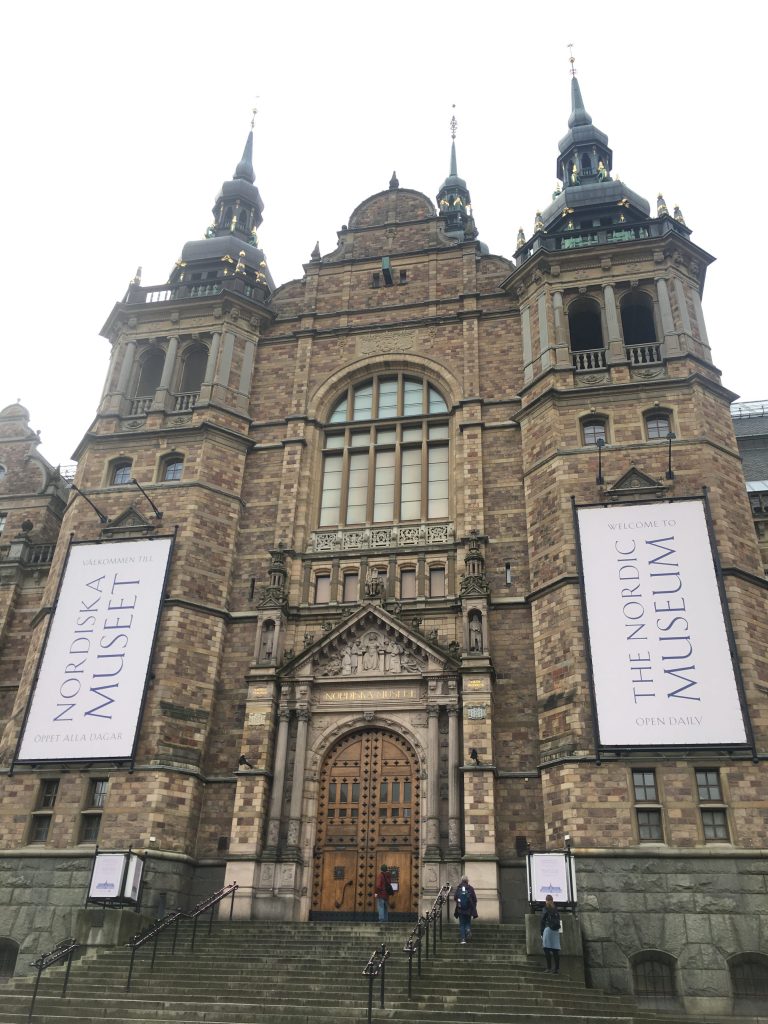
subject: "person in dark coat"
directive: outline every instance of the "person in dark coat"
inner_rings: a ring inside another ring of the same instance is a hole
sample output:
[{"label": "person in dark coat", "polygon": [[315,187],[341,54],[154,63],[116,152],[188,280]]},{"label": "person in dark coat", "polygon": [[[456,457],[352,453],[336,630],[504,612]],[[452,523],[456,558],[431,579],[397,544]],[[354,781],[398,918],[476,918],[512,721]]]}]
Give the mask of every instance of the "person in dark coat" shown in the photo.
[{"label": "person in dark coat", "polygon": [[474,889],[470,884],[467,876],[463,875],[454,893],[455,907],[454,916],[458,917],[460,932],[460,943],[465,944],[471,937],[471,923],[473,918],[477,918],[477,897]]},{"label": "person in dark coat", "polygon": [[552,896],[548,894],[542,912],[540,925],[542,942],[546,963],[545,972],[560,974],[560,934],[561,926],[560,915],[556,907]]},{"label": "person in dark coat", "polygon": [[386,864],[382,864],[376,882],[375,891],[376,904],[379,922],[384,922],[388,920],[389,898],[392,893],[392,878]]}]

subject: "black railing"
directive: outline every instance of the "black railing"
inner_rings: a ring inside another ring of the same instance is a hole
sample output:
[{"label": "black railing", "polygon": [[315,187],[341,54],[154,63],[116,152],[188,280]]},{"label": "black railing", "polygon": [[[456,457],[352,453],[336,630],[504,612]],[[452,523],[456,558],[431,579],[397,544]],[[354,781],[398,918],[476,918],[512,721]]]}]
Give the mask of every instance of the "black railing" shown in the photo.
[{"label": "black railing", "polygon": [[65,996],[68,985],[74,951],[79,948],[79,944],[69,937],[62,941],[50,951],[31,963],[32,967],[36,968],[37,972],[27,1022],[32,1020],[37,995],[42,973],[46,969],[66,958],[67,963],[61,995]]},{"label": "black railing", "polygon": [[371,1024],[373,1004],[373,986],[375,977],[380,977],[380,1007],[384,1009],[385,987],[385,970],[386,960],[390,957],[390,952],[384,943],[372,953],[362,973],[368,978],[368,1024]]},{"label": "black railing", "polygon": [[154,969],[159,936],[173,925],[174,929],[170,954],[175,955],[179,925],[182,919],[191,920],[193,924],[189,950],[194,950],[198,921],[202,914],[210,910],[210,916],[208,924],[208,935],[211,935],[215,909],[226,897],[231,896],[229,916],[231,922],[233,914],[235,893],[238,888],[238,883],[231,883],[198,903],[190,913],[186,913],[177,908],[132,937],[127,945],[131,947],[131,955],[126,986],[126,991],[130,990],[137,950],[148,942],[153,942],[150,970]]},{"label": "black railing", "polygon": [[430,932],[432,939],[432,955],[437,956],[437,947],[438,931],[441,943],[443,938],[443,922],[442,907],[446,905],[446,924],[449,924],[448,912],[448,900],[451,888],[450,883],[445,883],[441,888],[430,910],[424,915],[419,918],[404,946],[404,951],[408,956],[408,998],[412,999],[413,967],[413,957],[417,954],[417,974],[421,978],[422,962],[422,946],[424,947],[425,959],[430,957]]}]

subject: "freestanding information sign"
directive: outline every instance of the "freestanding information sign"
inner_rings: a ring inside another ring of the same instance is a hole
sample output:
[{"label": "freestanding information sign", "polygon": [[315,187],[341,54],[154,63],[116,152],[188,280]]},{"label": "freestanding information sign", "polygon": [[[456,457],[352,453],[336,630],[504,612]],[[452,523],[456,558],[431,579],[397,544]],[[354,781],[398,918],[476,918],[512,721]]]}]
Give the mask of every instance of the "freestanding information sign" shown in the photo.
[{"label": "freestanding information sign", "polygon": [[529,852],[527,856],[527,873],[529,900],[531,907],[543,905],[547,896],[551,895],[557,905],[575,910],[577,902],[576,882],[571,851],[569,849],[563,852],[543,853]]},{"label": "freestanding information sign", "polygon": [[130,905],[136,909],[139,905],[145,858],[131,851],[124,852],[100,852],[96,849],[86,903],[98,903],[104,905],[119,906]]}]

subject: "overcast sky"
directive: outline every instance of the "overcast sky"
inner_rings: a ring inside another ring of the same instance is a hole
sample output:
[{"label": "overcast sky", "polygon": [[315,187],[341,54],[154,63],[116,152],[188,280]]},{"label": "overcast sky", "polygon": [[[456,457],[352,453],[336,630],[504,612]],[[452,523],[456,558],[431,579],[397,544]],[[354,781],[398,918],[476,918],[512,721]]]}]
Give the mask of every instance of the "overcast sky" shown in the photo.
[{"label": "overcast sky", "polygon": [[568,44],[572,43],[585,106],[614,149],[614,173],[654,205],[657,192],[681,207],[694,242],[718,258],[707,274],[703,304],[714,354],[725,384],[746,399],[768,398],[765,318],[757,311],[763,271],[763,211],[749,192],[763,189],[767,156],[763,126],[766,8],[737,1],[715,9],[696,2],[625,4],[532,3],[417,0],[412,4],[337,1],[225,4],[170,0],[38,2],[3,6],[2,112],[3,300],[0,408],[20,398],[42,436],[42,453],[54,464],[66,462],[94,416],[110,351],[99,331],[139,264],[146,284],[164,283],[186,240],[203,236],[220,183],[234,174],[256,104],[254,166],[265,209],[259,239],[277,284],[299,277],[317,239],[324,254],[336,247],[336,232],[363,198],[385,188],[394,169],[401,185],[434,196],[448,171],[452,104],[456,103],[458,170],[470,188],[479,235],[492,252],[511,257],[520,225],[531,235],[536,210],[547,206],[553,192],[558,140],[565,134],[570,107]]}]

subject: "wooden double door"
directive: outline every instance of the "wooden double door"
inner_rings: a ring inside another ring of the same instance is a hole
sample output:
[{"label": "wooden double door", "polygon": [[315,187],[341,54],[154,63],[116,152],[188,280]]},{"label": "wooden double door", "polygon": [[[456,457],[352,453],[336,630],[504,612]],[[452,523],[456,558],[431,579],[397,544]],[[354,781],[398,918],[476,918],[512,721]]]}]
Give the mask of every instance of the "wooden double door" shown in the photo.
[{"label": "wooden double door", "polygon": [[339,740],[328,753],[321,770],[312,905],[314,911],[354,916],[373,913],[375,909],[375,879],[383,863],[390,869],[396,892],[389,900],[392,913],[411,913],[417,911],[418,893],[420,779],[416,757],[402,738],[386,730],[370,729],[351,734]]}]

